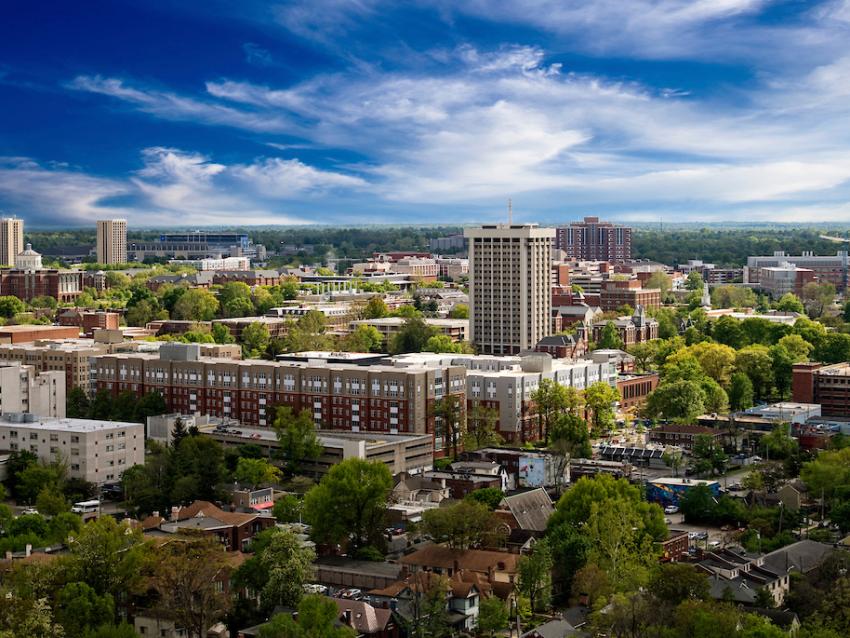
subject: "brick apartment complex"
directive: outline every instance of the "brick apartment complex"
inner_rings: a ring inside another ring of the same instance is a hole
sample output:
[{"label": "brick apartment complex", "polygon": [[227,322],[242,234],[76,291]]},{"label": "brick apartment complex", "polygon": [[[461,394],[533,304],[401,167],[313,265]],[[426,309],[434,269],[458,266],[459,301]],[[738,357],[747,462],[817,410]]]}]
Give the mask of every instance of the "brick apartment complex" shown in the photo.
[{"label": "brick apartment complex", "polygon": [[821,415],[826,416],[850,417],[850,363],[844,362],[831,365],[825,365],[818,363],[798,363],[793,366],[792,377],[792,399],[798,403],[821,404]]},{"label": "brick apartment complex", "polygon": [[[469,319],[442,319],[424,318],[425,324],[439,334],[447,336],[454,342],[460,342],[468,340],[469,326]],[[377,329],[383,337],[385,346],[389,344],[393,337],[403,329],[407,320],[400,317],[384,317],[382,318],[356,320],[351,322],[349,329],[353,330],[360,325],[372,326]]]},{"label": "brick apartment complex", "polygon": [[83,271],[50,269],[33,270],[11,269],[2,269],[0,273],[0,294],[15,296],[24,301],[30,302],[34,297],[45,296],[52,297],[61,303],[72,302],[83,292],[84,282],[84,275]]},{"label": "brick apartment complex", "polygon": [[498,414],[495,426],[500,435],[508,442],[520,442],[538,439],[539,425],[535,413],[532,395],[543,379],[549,379],[561,385],[582,390],[597,382],[615,383],[616,371],[610,363],[587,360],[554,360],[546,353],[533,353],[520,356],[504,357],[473,355],[418,353],[394,357],[396,365],[418,365],[461,366],[465,369],[466,381],[466,396],[468,412],[477,405],[496,410]]},{"label": "brick apartment complex", "polygon": [[79,327],[71,326],[62,326],[27,324],[13,325],[0,327],[0,344],[17,344],[33,342],[42,339],[66,339],[79,337],[80,333]]},{"label": "brick apartment complex", "polygon": [[190,414],[198,413],[233,418],[248,426],[269,427],[273,418],[273,407],[280,405],[290,406],[296,411],[309,410],[318,424],[327,429],[423,434],[439,432],[439,422],[435,414],[435,402],[447,395],[465,396],[465,370],[462,366],[425,364],[406,367],[383,365],[361,366],[354,364],[336,364],[310,362],[214,359],[200,356],[200,350],[195,344],[164,344],[158,354],[129,353],[98,356],[94,373],[97,389],[117,394],[128,389],[138,395],[156,391],[164,397],[169,411]]},{"label": "brick apartment complex", "polygon": [[630,227],[614,224],[610,222],[600,221],[598,217],[585,217],[583,221],[572,223],[565,227],[558,228],[555,247],[563,251],[571,258],[586,260],[607,261],[623,261],[631,258],[631,237],[632,231]]}]

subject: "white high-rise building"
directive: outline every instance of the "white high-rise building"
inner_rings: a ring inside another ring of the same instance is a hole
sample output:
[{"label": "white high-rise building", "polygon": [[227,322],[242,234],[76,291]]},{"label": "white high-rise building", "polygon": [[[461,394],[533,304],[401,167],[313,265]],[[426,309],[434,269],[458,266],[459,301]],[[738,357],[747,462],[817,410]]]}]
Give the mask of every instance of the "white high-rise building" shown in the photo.
[{"label": "white high-rise building", "polygon": [[15,218],[2,218],[0,221],[0,265],[14,267],[16,264],[16,256],[24,251],[24,233],[23,220]]},{"label": "white high-rise building", "polygon": [[466,229],[463,234],[468,238],[470,284],[469,301],[471,320],[470,330],[472,342],[482,354],[514,354],[531,349],[551,331],[551,252],[556,230],[552,228],[541,228],[534,224],[498,224]]},{"label": "white high-rise building", "polygon": [[127,262],[127,221],[123,219],[114,219],[110,220],[97,220],[97,240],[96,244],[97,262],[103,264],[115,264]]}]

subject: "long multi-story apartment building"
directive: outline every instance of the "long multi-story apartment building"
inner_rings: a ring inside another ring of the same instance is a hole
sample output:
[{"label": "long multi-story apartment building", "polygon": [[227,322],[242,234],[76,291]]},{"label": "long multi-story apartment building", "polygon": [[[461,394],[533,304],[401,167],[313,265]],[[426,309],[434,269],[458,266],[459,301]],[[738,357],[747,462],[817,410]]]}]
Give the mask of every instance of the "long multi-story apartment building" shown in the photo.
[{"label": "long multi-story apartment building", "polygon": [[839,251],[835,256],[817,256],[808,250],[799,256],[786,255],[784,251],[777,251],[771,256],[749,256],[744,271],[744,283],[757,284],[761,283],[761,272],[764,268],[781,266],[786,263],[791,264],[798,268],[812,270],[817,281],[823,283],[832,283],[839,292],[845,291],[850,283],[850,258],[847,251]]},{"label": "long multi-story apartment building", "polygon": [[544,337],[551,332],[551,255],[555,229],[541,228],[534,224],[511,225],[499,224],[465,229],[464,234],[469,240],[469,248],[471,340],[481,354],[515,354],[532,349]]},{"label": "long multi-story apartment building", "polygon": [[567,227],[558,228],[555,247],[565,252],[568,257],[585,260],[612,261],[623,261],[631,258],[631,237],[632,231],[630,227],[614,224],[610,222],[600,221],[598,217],[585,217],[583,221],[570,223]]},{"label": "long multi-story apartment building", "polygon": [[97,389],[117,394],[129,390],[140,396],[149,392],[160,392],[171,412],[233,418],[248,426],[270,427],[274,419],[274,406],[290,406],[296,413],[307,409],[322,428],[355,431],[377,431],[392,434],[435,434],[435,448],[442,448],[436,403],[450,394],[463,399],[466,389],[465,369],[458,365],[423,364],[406,367],[301,361],[234,360],[202,357],[197,344],[163,344],[158,354],[140,353],[118,353],[96,357],[93,373]]},{"label": "long multi-story apartment building", "polygon": [[97,484],[118,480],[123,472],[132,466],[144,463],[145,443],[144,424],[136,423],[43,417],[30,414],[9,413],[0,416],[0,448],[11,451],[28,451],[34,453],[44,462],[52,462],[58,457],[67,461],[69,476]]},{"label": "long multi-story apartment building", "polygon": [[604,382],[614,386],[617,379],[617,371],[609,362],[553,360],[549,354],[535,353],[522,356],[495,356],[417,353],[393,357],[395,366],[419,366],[423,365],[460,366],[466,370],[466,386],[467,416],[477,406],[494,409],[499,415],[495,425],[500,435],[508,442],[519,442],[535,440],[540,436],[532,398],[543,379],[550,379],[561,385],[582,390],[597,382]]}]

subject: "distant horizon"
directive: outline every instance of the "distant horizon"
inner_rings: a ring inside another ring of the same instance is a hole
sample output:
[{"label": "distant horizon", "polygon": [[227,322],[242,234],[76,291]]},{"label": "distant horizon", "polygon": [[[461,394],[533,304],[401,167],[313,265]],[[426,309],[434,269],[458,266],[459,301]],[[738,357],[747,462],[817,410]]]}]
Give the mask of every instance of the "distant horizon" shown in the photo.
[{"label": "distant horizon", "polygon": [[124,217],[136,228],[185,226],[324,224],[342,226],[499,221],[512,197],[516,220],[551,224],[587,213],[626,223],[716,222],[850,223],[850,52],[850,3],[846,0],[814,0],[807,2],[648,0],[539,0],[399,3],[386,0],[260,0],[199,2],[94,0],[87,3],[10,3],[0,29],[0,210],[39,228],[80,227],[103,217]]}]

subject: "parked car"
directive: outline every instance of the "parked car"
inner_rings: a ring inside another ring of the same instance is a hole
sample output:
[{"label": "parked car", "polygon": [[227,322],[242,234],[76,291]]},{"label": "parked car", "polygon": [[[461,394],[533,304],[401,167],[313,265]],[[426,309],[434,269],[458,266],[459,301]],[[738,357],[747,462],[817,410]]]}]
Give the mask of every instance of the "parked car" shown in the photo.
[{"label": "parked car", "polygon": [[32,507],[29,507],[22,510],[21,515],[38,515],[39,513],[37,509]]},{"label": "parked car", "polygon": [[678,507],[674,505],[668,505],[668,506],[664,508],[664,513],[669,515],[672,514],[677,514],[679,511],[679,507]]}]

